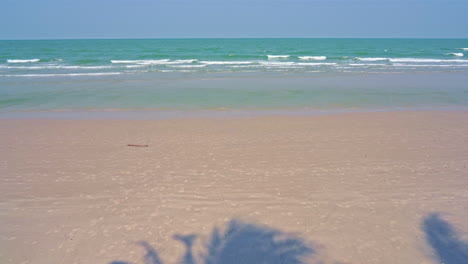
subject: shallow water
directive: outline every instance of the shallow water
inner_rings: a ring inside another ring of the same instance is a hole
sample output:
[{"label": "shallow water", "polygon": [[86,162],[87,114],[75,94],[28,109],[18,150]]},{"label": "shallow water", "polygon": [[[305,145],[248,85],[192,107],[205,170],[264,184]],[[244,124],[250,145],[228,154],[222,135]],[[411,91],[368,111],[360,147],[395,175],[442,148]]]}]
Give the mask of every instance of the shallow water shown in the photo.
[{"label": "shallow water", "polygon": [[268,110],[347,111],[351,110],[463,108],[468,106],[468,59],[464,59],[468,40],[445,39],[433,40],[409,39],[175,39],[171,40],[82,40],[0,41],[0,112],[35,111],[131,110],[190,111],[233,110],[237,111]]}]

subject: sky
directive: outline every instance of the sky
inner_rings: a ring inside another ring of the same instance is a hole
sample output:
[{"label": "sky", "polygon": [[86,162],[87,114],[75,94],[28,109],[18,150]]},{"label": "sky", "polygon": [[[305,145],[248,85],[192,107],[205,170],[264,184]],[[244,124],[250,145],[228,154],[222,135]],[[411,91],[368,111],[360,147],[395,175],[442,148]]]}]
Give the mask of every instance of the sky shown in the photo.
[{"label": "sky", "polygon": [[468,38],[468,0],[0,0],[0,39],[86,39],[131,38],[286,38],[292,37],[303,38]]}]

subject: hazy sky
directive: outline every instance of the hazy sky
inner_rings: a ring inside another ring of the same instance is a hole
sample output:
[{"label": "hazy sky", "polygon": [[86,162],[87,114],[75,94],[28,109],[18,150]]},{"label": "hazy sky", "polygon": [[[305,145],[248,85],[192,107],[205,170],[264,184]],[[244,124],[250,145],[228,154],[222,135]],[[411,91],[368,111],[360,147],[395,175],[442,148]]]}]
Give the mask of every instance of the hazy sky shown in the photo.
[{"label": "hazy sky", "polygon": [[0,0],[0,39],[101,38],[171,38],[266,37],[402,37],[468,38],[468,0]]}]

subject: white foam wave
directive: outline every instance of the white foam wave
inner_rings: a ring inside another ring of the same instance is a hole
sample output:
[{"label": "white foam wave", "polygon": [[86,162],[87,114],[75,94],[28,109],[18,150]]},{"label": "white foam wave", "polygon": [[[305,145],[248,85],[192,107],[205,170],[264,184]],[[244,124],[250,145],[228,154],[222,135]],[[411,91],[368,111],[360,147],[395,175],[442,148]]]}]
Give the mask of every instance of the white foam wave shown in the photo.
[{"label": "white foam wave", "polygon": [[258,67],[258,65],[229,65],[230,68],[247,68]]},{"label": "white foam wave", "polygon": [[111,63],[116,64],[129,64],[141,62],[140,60],[111,60],[110,59]]},{"label": "white foam wave", "polygon": [[28,74],[8,75],[0,75],[0,76],[7,77],[58,77],[77,76],[94,76],[113,75],[119,75],[123,73],[121,72],[107,72],[105,73],[79,73],[59,74]]},{"label": "white foam wave", "polygon": [[180,68],[200,68],[208,66],[206,65],[208,64],[204,64],[200,65],[171,65],[171,67]]},{"label": "white foam wave", "polygon": [[155,64],[161,64],[169,62],[169,59],[163,59],[159,60],[111,60],[111,63],[118,64],[142,64],[146,65]]},{"label": "white foam wave", "polygon": [[392,59],[388,59],[392,62],[416,62],[416,63],[420,62],[424,63],[424,62],[428,63],[433,62],[433,63],[450,62],[468,62],[468,60],[450,59],[436,59],[418,58],[390,58]]},{"label": "white foam wave", "polygon": [[175,60],[174,63],[193,63],[199,61],[196,59],[188,59],[184,60]]},{"label": "white foam wave", "polygon": [[59,66],[56,68],[71,69],[106,69],[113,68],[113,66]]},{"label": "white foam wave", "polygon": [[73,66],[57,65],[37,66],[10,66],[0,65],[0,68],[17,69],[33,70],[50,69],[104,69],[113,68],[113,66]]},{"label": "white foam wave", "polygon": [[457,65],[451,64],[402,64],[396,63],[392,65],[398,67],[435,67],[433,68],[442,67],[468,67],[468,64],[455,64]]},{"label": "white foam wave", "polygon": [[458,57],[462,57],[465,55],[462,53],[446,53],[445,55],[457,56]]},{"label": "white foam wave", "polygon": [[331,65],[336,65],[336,63],[327,63],[323,62],[325,63],[296,63],[293,65],[304,66],[316,66]]},{"label": "white foam wave", "polygon": [[129,64],[148,65],[167,65],[176,64],[193,63],[199,61],[195,59],[183,60],[176,60],[172,61],[168,59],[162,59],[160,60],[111,60],[111,63],[118,64]]},{"label": "white foam wave", "polygon": [[253,64],[257,62],[255,61],[200,61],[200,63],[210,65],[231,65],[248,64]]},{"label": "white foam wave", "polygon": [[336,63],[327,63],[323,62],[311,63],[302,62],[304,63],[292,62],[275,62],[267,61],[264,61],[260,62],[260,64],[266,67],[289,67],[308,66],[317,66],[332,65],[336,65]]},{"label": "white foam wave", "polygon": [[267,56],[269,60],[282,59],[286,59],[290,57],[290,55],[267,55]]},{"label": "white foam wave", "polygon": [[138,68],[147,67],[147,65],[125,65],[126,68]]},{"label": "white foam wave", "polygon": [[353,66],[386,66],[385,64],[373,63],[351,63],[348,65]]},{"label": "white foam wave", "polygon": [[34,62],[38,62],[41,60],[39,59],[8,59],[7,62],[10,63],[25,63]]},{"label": "white foam wave", "polygon": [[391,59],[387,58],[382,58],[378,57],[372,58],[373,57],[369,58],[363,58],[357,57],[356,59],[360,61],[387,61]]},{"label": "white foam wave", "polygon": [[298,58],[301,60],[325,60],[328,58],[325,56],[299,56]]},{"label": "white foam wave", "polygon": [[468,48],[461,48],[462,50],[467,51],[468,51]]}]

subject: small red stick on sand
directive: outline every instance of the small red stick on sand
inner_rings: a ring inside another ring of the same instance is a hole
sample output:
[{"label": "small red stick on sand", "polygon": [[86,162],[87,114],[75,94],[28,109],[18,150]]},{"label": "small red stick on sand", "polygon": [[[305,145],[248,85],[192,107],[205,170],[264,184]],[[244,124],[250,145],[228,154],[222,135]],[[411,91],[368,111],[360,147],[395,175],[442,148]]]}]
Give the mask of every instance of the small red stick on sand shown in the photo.
[{"label": "small red stick on sand", "polygon": [[129,144],[126,146],[139,147],[148,147],[148,145],[144,145],[134,144]]}]

